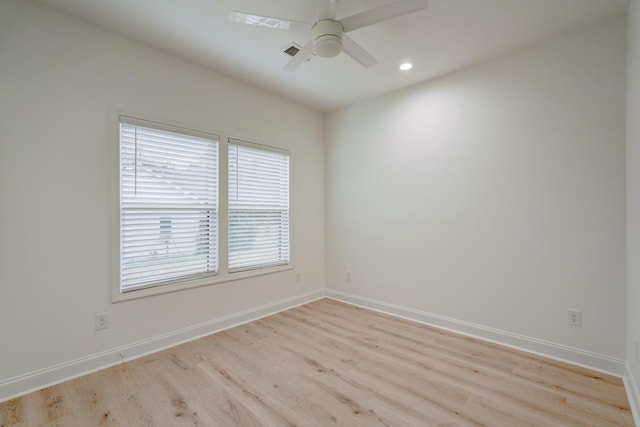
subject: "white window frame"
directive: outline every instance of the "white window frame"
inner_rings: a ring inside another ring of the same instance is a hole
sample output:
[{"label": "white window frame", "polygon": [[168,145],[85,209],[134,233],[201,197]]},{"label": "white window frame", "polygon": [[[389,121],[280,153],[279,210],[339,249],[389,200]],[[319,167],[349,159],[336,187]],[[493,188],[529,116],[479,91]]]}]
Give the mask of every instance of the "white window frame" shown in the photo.
[{"label": "white window frame", "polygon": [[[111,167],[111,238],[111,299],[113,303],[129,300],[243,279],[287,271],[294,269],[292,189],[291,180],[294,162],[292,150],[253,142],[249,138],[211,130],[194,130],[192,125],[171,124],[166,120],[153,120],[136,115],[113,112],[111,130],[113,134],[110,139],[113,141],[110,159]],[[190,135],[208,138],[214,137],[218,142],[218,249],[218,275],[195,279],[176,280],[170,283],[133,290],[122,293],[120,287],[120,126],[121,121],[131,124]],[[228,146],[231,141],[243,143],[256,148],[289,154],[289,263],[281,265],[229,273],[228,264]]]}]

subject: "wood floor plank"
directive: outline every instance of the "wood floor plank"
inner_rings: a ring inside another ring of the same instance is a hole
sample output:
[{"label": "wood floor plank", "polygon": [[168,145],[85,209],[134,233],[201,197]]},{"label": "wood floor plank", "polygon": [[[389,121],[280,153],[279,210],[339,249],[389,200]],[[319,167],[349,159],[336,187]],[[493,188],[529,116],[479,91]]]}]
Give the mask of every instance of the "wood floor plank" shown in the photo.
[{"label": "wood floor plank", "polygon": [[[530,413],[542,412],[548,416],[547,424],[554,425],[565,425],[570,426],[587,425],[577,417],[566,412],[566,396],[560,392],[541,388],[534,384],[525,384],[517,378],[490,377],[485,374],[460,366],[443,364],[435,367],[427,376],[444,382],[453,384],[470,391],[477,401],[490,406],[490,402],[498,401],[503,404],[497,408],[503,411],[508,407],[513,408],[516,413],[523,411]],[[559,424],[554,421],[563,420]]]},{"label": "wood floor plank", "polygon": [[581,397],[602,400],[614,406],[620,407],[624,409],[629,409],[628,402],[625,391],[618,386],[583,376],[562,376],[555,373],[548,373],[541,370],[534,370],[517,367],[513,371],[513,375],[547,388],[558,389]]},{"label": "wood floor plank", "polygon": [[[428,370],[434,363],[427,358],[417,358],[415,357],[407,358],[403,351],[391,342],[384,341],[384,338],[377,336],[367,336],[367,334],[355,332],[347,332],[347,328],[337,329],[332,326],[317,320],[305,320],[314,334],[324,336],[325,338],[334,339],[356,348],[367,353],[387,358],[392,363],[408,363],[421,366]],[[288,313],[281,313],[283,316],[300,321],[304,319],[300,314]]]},{"label": "wood floor plank", "polygon": [[400,427],[406,426],[409,427],[425,425],[436,425],[436,419],[430,419],[428,415],[426,416],[400,400],[393,400],[385,396],[374,395],[368,400],[367,404],[370,409],[378,414],[389,426]]},{"label": "wood floor plank", "polygon": [[[438,344],[437,341],[430,344],[415,344],[390,335],[373,333],[365,334],[351,326],[336,325],[334,317],[322,312],[314,316],[310,313],[302,314],[304,306],[282,314],[283,316],[292,318],[299,321],[304,321],[317,331],[332,337],[342,337],[348,339],[350,343],[359,345],[375,352],[394,356],[401,361],[407,360],[416,361],[424,365],[433,364],[439,361],[454,359],[462,363],[473,365],[477,370],[491,370],[504,376],[508,376],[514,366],[513,362],[494,359],[488,356],[479,356],[464,350]],[[407,357],[407,353],[415,353],[413,358]],[[348,319],[344,319],[346,325],[349,325]]]},{"label": "wood floor plank", "polygon": [[336,369],[347,368],[353,366],[359,362],[350,356],[352,355],[341,355],[334,352],[327,348],[324,344],[327,340],[327,336],[316,333],[311,330],[303,331],[299,331],[297,326],[293,327],[289,324],[289,320],[282,318],[274,318],[272,323],[280,329],[280,335],[260,344],[265,345],[277,346],[282,351],[281,356],[285,358],[298,357],[302,354],[308,357],[319,357],[328,365]]},{"label": "wood floor plank", "polygon": [[119,416],[114,410],[115,406],[111,398],[107,393],[107,389],[98,374],[93,374],[71,380],[65,383],[70,402],[73,409],[73,414],[80,425],[104,426],[106,427],[119,425],[122,421]]},{"label": "wood floor plank", "polygon": [[300,415],[280,404],[280,402],[274,401],[271,396],[266,395],[260,390],[250,387],[249,383],[240,375],[227,367],[204,362],[199,364],[199,368],[207,375],[224,386],[227,391],[257,417],[268,425],[273,426],[295,426]]},{"label": "wood floor plank", "polygon": [[13,426],[21,424],[25,422],[23,404],[23,399],[13,399],[0,404],[0,426],[6,427]]},{"label": "wood floor plank", "polygon": [[454,409],[464,404],[470,392],[464,388],[457,385],[420,375],[411,370],[397,369],[391,371],[378,363],[364,362],[349,372],[350,376],[355,377],[363,376],[371,382],[376,382],[379,384],[378,393],[385,393],[391,389],[402,390],[404,394],[410,394],[415,396],[420,399],[428,400],[447,408]]},{"label": "wood floor plank", "polygon": [[472,394],[463,407],[461,412],[473,419],[481,425],[500,427],[541,427],[541,425],[530,420],[525,417],[506,409],[501,405],[496,405],[484,398]]},{"label": "wood floor plank", "polygon": [[351,371],[354,376],[363,375],[379,382],[381,386],[374,396],[387,402],[398,401],[413,408],[427,419],[437,419],[439,423],[448,422],[457,425],[475,425],[473,420],[461,414],[460,410],[467,398],[468,393],[460,389],[456,394],[451,388],[427,381],[413,382],[400,381],[386,377],[377,370],[373,371],[360,366]]},{"label": "wood floor plank", "polygon": [[633,418],[621,378],[557,361],[328,299],[323,299],[54,386],[0,404],[0,427],[19,426],[251,426],[480,426],[633,426]]},{"label": "wood floor plank", "polygon": [[46,425],[54,425],[57,423],[62,423],[67,416],[72,415],[72,411],[69,405],[69,396],[66,390],[65,383],[45,388],[41,390],[25,396],[25,408],[28,414],[28,423],[35,426]]},{"label": "wood floor plank", "polygon": [[570,414],[586,414],[591,418],[597,420],[600,425],[624,425],[628,420],[625,414],[628,410],[627,406],[617,407],[604,402],[592,399],[587,399],[576,396],[569,396],[567,399],[567,412]]},{"label": "wood floor plank", "polygon": [[204,402],[204,405],[210,414],[213,421],[212,425],[221,426],[235,426],[260,427],[268,425],[263,422],[243,404],[236,399],[227,391],[223,390],[216,396],[208,401]]},{"label": "wood floor plank", "polygon": [[207,417],[197,396],[179,382],[174,375],[166,370],[161,360],[157,360],[151,363],[135,367],[132,374],[143,387],[142,395],[147,394],[153,397],[153,401],[149,403],[149,407],[165,425],[198,425],[202,426],[211,425],[211,420]]}]

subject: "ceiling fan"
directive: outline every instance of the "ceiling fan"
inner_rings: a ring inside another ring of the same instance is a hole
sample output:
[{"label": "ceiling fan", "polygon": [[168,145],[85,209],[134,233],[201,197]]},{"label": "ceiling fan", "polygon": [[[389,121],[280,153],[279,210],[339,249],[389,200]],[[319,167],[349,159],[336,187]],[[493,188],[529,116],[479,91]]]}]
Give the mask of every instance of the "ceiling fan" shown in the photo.
[{"label": "ceiling fan", "polygon": [[[387,20],[427,8],[429,0],[400,0],[337,20],[336,15],[336,0],[316,0],[318,7],[318,19],[314,24],[302,23],[311,26],[311,41],[298,51],[283,69],[287,71],[293,71],[311,57],[314,53],[318,56],[328,58],[334,57],[343,52],[368,69],[378,61],[365,49],[350,37],[346,33]],[[288,19],[232,11],[229,18],[234,22],[265,26],[273,28],[288,29],[291,23],[299,23],[301,22]]]}]

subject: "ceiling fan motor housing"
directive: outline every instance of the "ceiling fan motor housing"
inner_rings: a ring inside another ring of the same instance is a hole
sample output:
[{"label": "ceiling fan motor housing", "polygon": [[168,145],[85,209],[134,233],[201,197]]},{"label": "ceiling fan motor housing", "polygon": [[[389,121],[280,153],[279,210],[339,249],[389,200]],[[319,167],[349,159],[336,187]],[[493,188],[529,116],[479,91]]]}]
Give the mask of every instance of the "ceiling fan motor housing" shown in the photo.
[{"label": "ceiling fan motor housing", "polygon": [[327,58],[335,57],[342,52],[342,42],[343,26],[339,21],[328,19],[318,21],[312,28],[312,33],[314,52],[319,56]]}]

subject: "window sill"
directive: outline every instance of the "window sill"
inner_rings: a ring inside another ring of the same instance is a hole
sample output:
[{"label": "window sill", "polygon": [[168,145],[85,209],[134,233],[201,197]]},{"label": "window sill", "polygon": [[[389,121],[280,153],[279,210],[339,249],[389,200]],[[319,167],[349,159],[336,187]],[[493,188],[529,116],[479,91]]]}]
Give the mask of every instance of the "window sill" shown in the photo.
[{"label": "window sill", "polygon": [[187,281],[135,290],[124,293],[120,292],[118,284],[114,286],[112,297],[112,302],[114,303],[157,295],[175,292],[200,287],[212,285],[250,278],[259,276],[293,270],[293,264],[283,265],[252,270],[229,273],[224,276],[219,275]]}]

